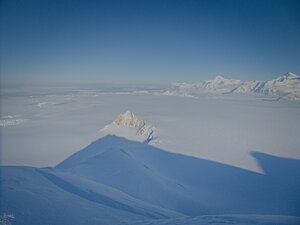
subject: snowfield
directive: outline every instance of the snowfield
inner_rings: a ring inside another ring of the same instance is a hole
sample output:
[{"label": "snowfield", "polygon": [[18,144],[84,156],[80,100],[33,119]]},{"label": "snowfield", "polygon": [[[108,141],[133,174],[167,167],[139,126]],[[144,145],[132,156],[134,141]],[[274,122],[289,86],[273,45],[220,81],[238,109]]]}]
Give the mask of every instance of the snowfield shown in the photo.
[{"label": "snowfield", "polygon": [[300,135],[300,101],[290,101],[297,100],[299,76],[290,73],[271,81],[247,82],[219,77],[213,80],[194,84],[174,84],[168,88],[145,87],[121,87],[102,86],[8,89],[3,89],[1,93],[1,128],[1,177],[0,220],[11,219],[12,224],[38,225],[47,222],[52,225],[71,224],[117,224],[135,225],[144,224],[248,224],[300,224]]},{"label": "snowfield", "polygon": [[[15,218],[15,224],[27,224],[36,225],[46,221],[52,224],[125,224],[140,221],[136,224],[216,224],[220,222],[230,224],[297,224],[300,220],[299,204],[300,200],[300,160],[277,157],[261,153],[251,153],[263,170],[264,174],[257,173],[224,164],[165,151],[144,143],[129,140],[113,135],[108,135],[99,139],[80,151],[74,154],[53,168],[14,167],[10,166],[1,167],[1,210],[6,214],[12,214]],[[234,216],[218,216],[204,217],[199,215],[215,215],[218,214],[230,214]],[[254,215],[287,215],[285,216],[252,216]],[[238,216],[237,214],[253,214],[250,216]]]}]

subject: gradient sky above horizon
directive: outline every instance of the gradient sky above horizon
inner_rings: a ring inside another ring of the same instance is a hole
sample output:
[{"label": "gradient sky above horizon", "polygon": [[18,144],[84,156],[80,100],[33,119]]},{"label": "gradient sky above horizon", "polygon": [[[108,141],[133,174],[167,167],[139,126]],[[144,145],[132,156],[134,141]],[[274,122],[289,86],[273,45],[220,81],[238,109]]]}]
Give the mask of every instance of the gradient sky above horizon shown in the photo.
[{"label": "gradient sky above horizon", "polygon": [[141,1],[122,0],[93,1],[75,0],[1,0],[1,84],[82,83],[168,83],[174,81],[194,82],[212,78],[218,75],[230,78],[249,80],[257,79],[264,80],[273,78],[289,71],[300,74],[300,0],[209,0],[205,1],[179,0]]}]

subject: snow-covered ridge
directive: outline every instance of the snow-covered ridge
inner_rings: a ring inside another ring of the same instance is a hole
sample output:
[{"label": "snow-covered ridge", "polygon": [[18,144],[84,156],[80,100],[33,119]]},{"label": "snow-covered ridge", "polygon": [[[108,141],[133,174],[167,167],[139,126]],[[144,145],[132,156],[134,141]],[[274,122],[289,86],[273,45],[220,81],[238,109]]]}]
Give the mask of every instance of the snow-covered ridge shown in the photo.
[{"label": "snow-covered ridge", "polygon": [[277,97],[284,99],[291,100],[300,100],[300,76],[290,72],[271,80],[267,81],[244,81],[233,79],[227,79],[221,76],[217,76],[214,80],[207,80],[202,82],[192,83],[171,83],[171,89],[172,93],[183,96],[185,95],[194,96],[200,93],[219,93],[223,94],[236,93],[251,93],[260,94]]},{"label": "snow-covered ridge", "polygon": [[134,113],[128,110],[124,113],[119,114],[117,117],[113,122],[107,125],[102,129],[100,131],[105,133],[106,134],[113,134],[119,136],[124,137],[130,140],[132,140],[149,143],[152,139],[153,141],[155,127],[148,123],[143,120],[139,119]]}]

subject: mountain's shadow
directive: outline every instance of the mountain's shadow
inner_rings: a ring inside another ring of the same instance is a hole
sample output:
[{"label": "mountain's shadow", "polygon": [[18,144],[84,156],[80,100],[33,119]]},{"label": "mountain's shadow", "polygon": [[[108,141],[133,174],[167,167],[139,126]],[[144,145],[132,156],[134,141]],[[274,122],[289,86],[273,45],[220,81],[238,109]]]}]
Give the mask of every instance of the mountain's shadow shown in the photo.
[{"label": "mountain's shadow", "polygon": [[163,208],[179,212],[188,215],[219,214],[231,213],[236,214],[263,214],[300,215],[300,198],[300,160],[282,158],[257,152],[252,154],[266,174],[261,174],[216,162],[168,152],[146,144],[132,141],[114,135],[109,135],[94,142],[84,149],[76,153],[58,165],[53,171],[69,173],[103,184],[113,187],[133,197]]},{"label": "mountain's shadow", "polygon": [[[277,209],[277,213],[286,214],[300,215],[300,160],[280,157],[258,152],[252,152],[252,156],[256,159],[261,168],[265,174],[264,179],[264,183],[266,187],[270,186],[269,192],[270,202],[272,202],[274,208]],[[284,210],[282,207],[285,206]]]}]

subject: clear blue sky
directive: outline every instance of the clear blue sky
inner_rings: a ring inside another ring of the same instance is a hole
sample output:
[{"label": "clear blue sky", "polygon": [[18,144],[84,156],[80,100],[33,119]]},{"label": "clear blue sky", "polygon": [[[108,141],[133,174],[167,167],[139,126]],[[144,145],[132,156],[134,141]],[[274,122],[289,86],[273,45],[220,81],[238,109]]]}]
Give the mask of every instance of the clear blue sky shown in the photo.
[{"label": "clear blue sky", "polygon": [[127,0],[120,1],[110,0],[105,1],[77,0],[1,0],[1,84],[28,83],[165,83],[175,81],[198,81],[220,75],[231,78],[246,79],[268,79],[290,71],[300,74],[300,1],[284,0],[225,0],[192,1],[188,0],[133,1]]}]

